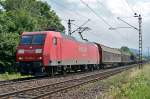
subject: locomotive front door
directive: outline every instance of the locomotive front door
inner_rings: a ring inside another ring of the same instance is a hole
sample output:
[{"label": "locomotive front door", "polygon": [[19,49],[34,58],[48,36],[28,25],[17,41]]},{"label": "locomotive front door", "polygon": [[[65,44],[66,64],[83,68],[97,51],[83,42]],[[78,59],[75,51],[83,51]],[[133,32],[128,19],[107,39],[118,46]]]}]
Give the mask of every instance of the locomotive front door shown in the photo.
[{"label": "locomotive front door", "polygon": [[57,38],[57,44],[56,51],[56,55],[58,62],[59,65],[61,62],[61,39],[59,38]]},{"label": "locomotive front door", "polygon": [[52,41],[51,51],[50,56],[51,61],[49,62],[51,62],[51,66],[49,68],[48,73],[49,71],[51,75],[53,75],[57,72],[58,72],[59,67],[58,69],[59,66],[57,65],[60,65],[61,61],[61,51],[60,53],[61,49],[60,42],[60,38],[57,36],[53,36]]},{"label": "locomotive front door", "polygon": [[52,50],[53,50],[51,54],[53,58],[54,64],[55,65],[59,65],[61,61],[61,49],[60,38],[56,37],[53,37],[53,46]]}]

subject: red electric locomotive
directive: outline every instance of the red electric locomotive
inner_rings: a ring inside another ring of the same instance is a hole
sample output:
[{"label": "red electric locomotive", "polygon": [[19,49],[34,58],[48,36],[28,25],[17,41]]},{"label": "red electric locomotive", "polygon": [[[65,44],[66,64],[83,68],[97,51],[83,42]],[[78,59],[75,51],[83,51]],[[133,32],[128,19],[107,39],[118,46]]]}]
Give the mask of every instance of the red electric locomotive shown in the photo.
[{"label": "red electric locomotive", "polygon": [[26,32],[22,33],[20,42],[17,48],[16,56],[16,60],[19,67],[20,72],[23,74],[35,74],[44,73],[51,74],[60,73],[58,72],[64,73],[67,71],[74,71],[81,70],[83,71],[87,69],[93,70],[91,69],[96,68],[99,66],[101,58],[100,53],[99,55],[100,50],[96,44],[84,41],[83,42],[79,41],[78,41],[72,37],[59,33],[61,32],[47,31],[41,31],[39,32]]}]

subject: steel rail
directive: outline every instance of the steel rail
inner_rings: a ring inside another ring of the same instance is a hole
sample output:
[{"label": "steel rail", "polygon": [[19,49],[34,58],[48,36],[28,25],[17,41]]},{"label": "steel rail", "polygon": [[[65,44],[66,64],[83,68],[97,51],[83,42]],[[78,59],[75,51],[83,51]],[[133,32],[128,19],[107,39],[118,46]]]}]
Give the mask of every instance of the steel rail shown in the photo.
[{"label": "steel rail", "polygon": [[[8,80],[0,81],[0,88],[2,86],[15,84],[19,83],[23,83],[30,82],[38,80],[49,79],[61,77],[67,77],[68,75],[68,77],[72,75],[77,75],[82,74],[89,73],[92,71],[87,71],[89,72],[81,72],[73,73],[69,73],[66,75],[56,75],[52,77],[53,76],[45,76],[31,77],[24,78],[16,79]],[[94,70],[97,71],[98,71],[98,70]],[[100,71],[101,70],[99,70],[99,71]]]},{"label": "steel rail", "polygon": [[45,76],[41,76],[43,77],[30,77],[17,79],[10,80],[0,81],[0,86],[9,85],[19,83],[21,83],[24,82],[22,83],[27,82],[38,80],[44,79],[49,77]]},{"label": "steel rail", "polygon": [[56,94],[55,93],[63,91],[69,89],[83,85],[87,83],[93,82],[104,79],[111,76],[121,72],[130,68],[133,68],[131,67],[127,68],[122,68],[116,71],[117,70],[110,72],[106,72],[106,74],[93,79],[85,81],[86,82],[81,82],[81,83],[69,86],[60,88],[51,92],[46,93],[35,97],[31,99],[38,99],[49,96],[52,94]]},{"label": "steel rail", "polygon": [[[56,83],[52,84],[49,84],[33,88],[31,88],[19,91],[13,92],[8,93],[0,94],[0,98],[4,98],[17,97],[21,97],[19,96],[20,94],[22,98],[23,97],[34,99],[40,98],[54,93],[62,91],[68,89],[81,85],[85,84],[86,83],[94,81],[105,78],[120,72],[125,70],[136,66],[137,65],[132,65],[128,66],[122,67],[111,69],[113,70],[109,70],[102,72],[101,72],[97,74],[90,75],[83,77],[69,80]],[[36,92],[36,94],[38,93],[38,95],[36,95],[32,93],[35,92]],[[29,92],[31,94],[29,95]],[[31,96],[32,97],[28,97],[30,96]]]}]

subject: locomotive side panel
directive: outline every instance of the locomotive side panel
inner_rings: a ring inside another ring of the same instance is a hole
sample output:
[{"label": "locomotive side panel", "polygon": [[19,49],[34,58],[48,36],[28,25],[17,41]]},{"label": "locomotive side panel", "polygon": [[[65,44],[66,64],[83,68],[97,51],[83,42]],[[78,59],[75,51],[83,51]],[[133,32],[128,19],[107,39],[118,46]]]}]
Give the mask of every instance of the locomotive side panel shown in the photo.
[{"label": "locomotive side panel", "polygon": [[98,49],[96,45],[90,43],[77,41],[73,39],[65,37],[63,37],[62,40],[61,45],[62,49],[61,54],[62,52],[62,65],[78,65],[93,64],[99,64],[99,54]]},{"label": "locomotive side panel", "polygon": [[77,64],[77,60],[78,62],[77,57],[77,46],[78,48],[76,41],[72,40],[73,39],[65,38],[63,37],[61,41],[61,49],[62,61],[61,65],[73,65]]},{"label": "locomotive side panel", "polygon": [[47,42],[49,43],[46,44],[45,42],[45,52],[47,52],[49,57],[49,61],[48,59],[49,63],[48,66],[55,66],[60,65],[62,59],[61,58],[61,37],[60,33],[56,32],[51,33],[47,34],[50,35],[46,38],[48,39]]},{"label": "locomotive side panel", "polygon": [[89,64],[89,58],[88,60],[89,54],[89,48],[87,43],[79,42],[78,40],[77,45],[78,45],[77,52],[78,52],[77,56],[78,64]]},{"label": "locomotive side panel", "polygon": [[49,66],[50,54],[50,50],[48,50],[52,47],[50,46],[51,44],[51,39],[52,39],[51,35],[47,34],[46,38],[45,39],[45,43],[43,49],[43,66]]},{"label": "locomotive side panel", "polygon": [[100,57],[98,46],[94,44],[89,44],[88,48],[89,50],[89,54],[88,61],[89,59],[89,64],[100,64],[100,60],[101,56]]}]

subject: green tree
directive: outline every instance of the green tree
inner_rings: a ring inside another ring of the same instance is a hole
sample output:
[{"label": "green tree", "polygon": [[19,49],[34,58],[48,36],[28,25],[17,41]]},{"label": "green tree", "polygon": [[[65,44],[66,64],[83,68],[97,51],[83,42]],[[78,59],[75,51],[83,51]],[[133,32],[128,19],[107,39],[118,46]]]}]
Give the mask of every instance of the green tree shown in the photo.
[{"label": "green tree", "polygon": [[64,27],[61,23],[61,21],[54,11],[50,9],[52,8],[45,2],[34,0],[4,0],[1,4],[3,7],[5,11],[7,18],[6,16],[5,20],[9,20],[14,24],[12,28],[12,24],[11,24],[10,28],[8,23],[8,31],[6,32],[17,32],[19,33],[25,31],[32,31],[45,30],[53,28],[54,29],[58,31],[64,31]]},{"label": "green tree", "polygon": [[133,55],[133,51],[132,53],[131,51],[128,47],[124,46],[123,46],[120,48],[121,52],[126,53],[130,55]]},{"label": "green tree", "polygon": [[19,35],[16,33],[0,33],[0,38],[1,36],[0,40],[1,44],[0,42],[0,57],[1,55],[0,60],[0,69],[3,68],[5,68],[5,71],[10,71],[8,72],[13,71],[15,70],[11,70],[14,68],[15,59],[15,55],[16,47],[18,45]]},{"label": "green tree", "polygon": [[64,31],[64,27],[61,23],[61,21],[54,11],[51,8],[46,2],[44,2],[37,0],[0,0],[0,70],[1,68],[1,67],[5,67],[7,70],[8,71],[15,61],[15,53],[17,44],[19,41],[19,34],[25,31],[41,31],[54,29],[57,31]]}]

